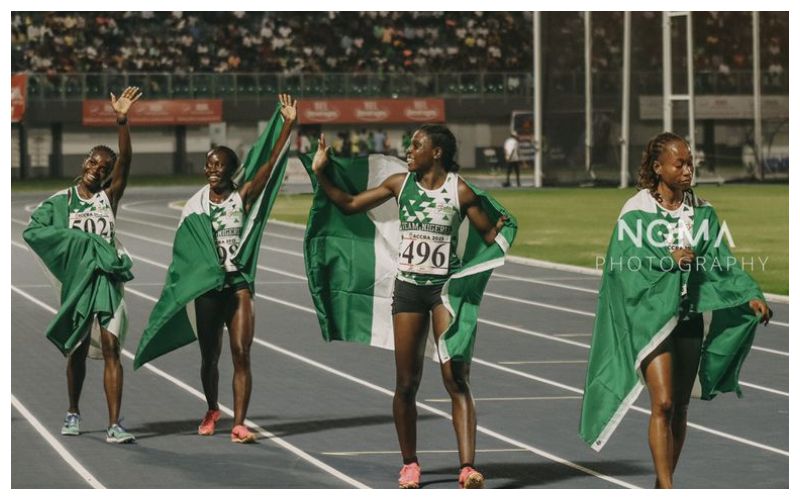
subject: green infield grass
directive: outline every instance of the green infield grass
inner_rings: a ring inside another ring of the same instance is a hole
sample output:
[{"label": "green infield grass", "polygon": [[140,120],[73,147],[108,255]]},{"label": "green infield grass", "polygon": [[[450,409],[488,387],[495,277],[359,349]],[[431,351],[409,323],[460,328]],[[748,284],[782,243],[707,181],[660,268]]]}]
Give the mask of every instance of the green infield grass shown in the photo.
[{"label": "green infield grass", "polygon": [[[603,258],[618,214],[625,201],[635,193],[634,189],[623,190],[612,188],[547,188],[539,190],[523,189],[490,190],[492,194],[518,218],[519,232],[510,253],[514,255],[592,268]],[[714,206],[721,220],[727,222],[735,246],[732,250],[744,267],[761,285],[765,292],[788,295],[789,230],[788,203],[789,190],[787,185],[742,185],[698,186],[695,192]],[[305,225],[311,200],[311,195],[280,195],[277,200],[271,216],[276,219]]]}]

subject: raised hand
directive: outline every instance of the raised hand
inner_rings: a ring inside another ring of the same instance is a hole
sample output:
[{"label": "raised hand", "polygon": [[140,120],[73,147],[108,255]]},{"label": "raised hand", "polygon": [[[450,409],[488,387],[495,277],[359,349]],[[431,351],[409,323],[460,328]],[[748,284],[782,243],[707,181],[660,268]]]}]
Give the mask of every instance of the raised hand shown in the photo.
[{"label": "raised hand", "polygon": [[279,100],[281,105],[280,112],[283,117],[285,121],[292,122],[296,121],[297,113],[297,100],[292,98],[290,94],[279,94]]},{"label": "raised hand", "polygon": [[129,110],[133,103],[134,103],[143,95],[139,87],[127,87],[118,99],[113,93],[110,93],[112,107],[117,114],[118,118],[122,118],[126,117]]},{"label": "raised hand", "polygon": [[316,152],[313,158],[312,169],[316,175],[321,174],[324,170],[328,163],[328,157],[331,146],[327,146],[324,135],[321,133]]}]

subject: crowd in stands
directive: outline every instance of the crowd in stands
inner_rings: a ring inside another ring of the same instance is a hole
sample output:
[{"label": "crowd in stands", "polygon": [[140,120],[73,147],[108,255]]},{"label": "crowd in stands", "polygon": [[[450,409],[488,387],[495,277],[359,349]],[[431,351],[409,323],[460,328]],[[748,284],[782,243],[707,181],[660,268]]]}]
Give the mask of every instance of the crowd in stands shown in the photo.
[{"label": "crowd in stands", "polygon": [[[248,73],[377,73],[530,72],[532,67],[532,14],[528,12],[12,12],[12,71],[50,74],[91,72]],[[752,66],[751,17],[749,12],[694,12],[695,71],[706,75],[710,83],[734,84],[733,75],[738,72],[749,72]],[[543,12],[542,18],[545,76],[556,80],[556,89],[568,90],[583,78],[576,77],[583,67],[584,12]],[[618,86],[622,57],[622,12],[592,12],[592,69],[598,76],[599,88],[610,90]],[[769,85],[788,85],[788,14],[784,12],[761,12],[761,64]],[[658,73],[661,68],[661,12],[634,12],[632,21],[633,71]],[[676,30],[673,36],[676,68],[686,64],[680,49],[682,39]]]},{"label": "crowd in stands", "polygon": [[12,15],[12,70],[75,72],[126,71],[219,72],[278,72],[297,73],[336,72],[437,72],[445,68],[449,71],[510,71],[530,68],[531,14],[500,12],[473,13],[417,12],[187,12],[20,13]]}]

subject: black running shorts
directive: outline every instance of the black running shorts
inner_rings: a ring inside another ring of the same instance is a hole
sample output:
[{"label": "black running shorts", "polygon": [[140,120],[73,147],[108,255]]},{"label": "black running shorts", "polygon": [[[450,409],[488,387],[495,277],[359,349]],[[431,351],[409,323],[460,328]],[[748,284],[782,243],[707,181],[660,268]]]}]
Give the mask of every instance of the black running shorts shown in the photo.
[{"label": "black running shorts", "polygon": [[442,304],[441,293],[443,285],[418,285],[396,279],[395,281],[392,308],[392,314],[409,312],[414,313],[421,313],[425,314],[429,312],[438,304]]}]

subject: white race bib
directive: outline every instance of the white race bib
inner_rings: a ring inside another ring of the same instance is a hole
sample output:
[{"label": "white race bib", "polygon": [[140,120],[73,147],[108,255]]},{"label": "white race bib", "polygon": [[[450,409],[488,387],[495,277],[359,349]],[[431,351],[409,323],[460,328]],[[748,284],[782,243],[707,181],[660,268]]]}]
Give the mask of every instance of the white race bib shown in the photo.
[{"label": "white race bib", "polygon": [[433,234],[429,232],[411,231],[403,231],[400,248],[398,268],[401,272],[432,275],[448,275],[451,241],[451,236],[446,234]]},{"label": "white race bib", "polygon": [[114,232],[114,222],[105,211],[90,211],[82,212],[71,212],[69,215],[69,227],[75,229],[81,230],[88,233],[96,234],[104,238],[107,242],[111,242]]},{"label": "white race bib", "polygon": [[237,267],[232,261],[233,256],[235,256],[239,246],[240,240],[240,227],[234,227],[220,230],[216,234],[217,253],[221,264],[227,272],[237,271]]}]

